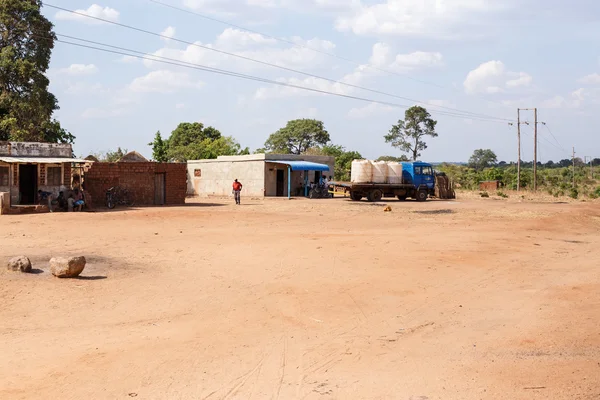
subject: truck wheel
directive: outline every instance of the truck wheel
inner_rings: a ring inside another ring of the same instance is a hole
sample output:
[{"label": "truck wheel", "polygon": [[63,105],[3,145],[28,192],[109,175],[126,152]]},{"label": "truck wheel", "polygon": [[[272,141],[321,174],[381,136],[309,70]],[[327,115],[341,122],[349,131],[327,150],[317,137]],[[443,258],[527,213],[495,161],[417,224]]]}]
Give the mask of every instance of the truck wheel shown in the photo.
[{"label": "truck wheel", "polygon": [[423,190],[419,190],[416,195],[416,200],[420,202],[422,202],[426,201],[428,196],[427,191]]},{"label": "truck wheel", "polygon": [[359,201],[361,200],[363,196],[355,192],[351,192],[350,196],[353,201]]},{"label": "truck wheel", "polygon": [[383,196],[383,192],[381,190],[377,189],[376,189],[369,192],[367,197],[370,202],[380,202]]},{"label": "truck wheel", "polygon": [[399,201],[404,201],[408,198],[406,196],[402,196],[398,195],[397,197]]}]

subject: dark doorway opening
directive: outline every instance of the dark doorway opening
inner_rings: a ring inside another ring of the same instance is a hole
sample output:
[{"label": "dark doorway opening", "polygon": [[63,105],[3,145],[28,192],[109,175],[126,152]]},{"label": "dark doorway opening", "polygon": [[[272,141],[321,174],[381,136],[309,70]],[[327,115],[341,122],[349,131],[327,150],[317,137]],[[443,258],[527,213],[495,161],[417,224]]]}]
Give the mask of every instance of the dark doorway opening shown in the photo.
[{"label": "dark doorway opening", "polygon": [[276,196],[284,196],[284,170],[279,170],[278,168],[277,172],[276,187]]},{"label": "dark doorway opening", "polygon": [[165,205],[166,201],[166,173],[155,173],[155,190],[154,197],[155,197],[154,201],[155,205]]},{"label": "dark doorway opening", "polygon": [[19,167],[19,184],[20,204],[27,205],[32,205],[36,203],[38,173],[38,169],[37,165],[31,164],[20,164]]},{"label": "dark doorway opening", "polygon": [[314,184],[318,185],[320,183],[321,175],[322,177],[322,172],[320,171],[315,171],[315,175]]}]

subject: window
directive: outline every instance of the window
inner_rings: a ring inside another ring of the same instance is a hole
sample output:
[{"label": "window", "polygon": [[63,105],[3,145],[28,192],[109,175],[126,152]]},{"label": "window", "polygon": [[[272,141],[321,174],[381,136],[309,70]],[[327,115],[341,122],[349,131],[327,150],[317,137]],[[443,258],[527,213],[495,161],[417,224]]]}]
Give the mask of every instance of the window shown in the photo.
[{"label": "window", "polygon": [[422,167],[422,175],[433,175],[433,172],[431,167]]},{"label": "window", "polygon": [[9,186],[9,168],[7,167],[0,167],[0,186]]},{"label": "window", "polygon": [[60,186],[61,184],[61,174],[62,170],[61,167],[47,167],[47,185],[50,186]]},{"label": "window", "polygon": [[194,177],[201,177],[201,169],[194,169]]},{"label": "window", "polygon": [[421,167],[419,166],[415,166],[414,169],[414,174],[417,175],[421,175],[422,173]]}]

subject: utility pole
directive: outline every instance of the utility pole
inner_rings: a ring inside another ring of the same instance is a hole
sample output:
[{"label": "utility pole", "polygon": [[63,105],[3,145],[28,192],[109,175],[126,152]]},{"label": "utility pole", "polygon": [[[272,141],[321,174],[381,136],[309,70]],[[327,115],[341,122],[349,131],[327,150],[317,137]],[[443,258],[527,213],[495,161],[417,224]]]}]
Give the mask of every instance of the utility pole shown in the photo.
[{"label": "utility pole", "polygon": [[589,156],[584,156],[584,163],[587,163],[589,158],[590,170],[590,178],[593,179],[593,157]]},{"label": "utility pole", "polygon": [[572,173],[573,177],[573,187],[574,189],[576,185],[575,180],[575,148],[573,147],[572,157],[573,169]]},{"label": "utility pole", "polygon": [[517,122],[518,138],[518,151],[517,172],[517,191],[520,191],[520,187],[521,167],[521,137],[520,128],[521,124],[520,119],[520,109],[517,109],[518,118]]},{"label": "utility pole", "polygon": [[538,126],[537,117],[537,108],[534,108],[534,154],[533,173],[534,177],[532,178],[534,179],[533,186],[533,190],[536,191],[537,189],[537,124]]}]

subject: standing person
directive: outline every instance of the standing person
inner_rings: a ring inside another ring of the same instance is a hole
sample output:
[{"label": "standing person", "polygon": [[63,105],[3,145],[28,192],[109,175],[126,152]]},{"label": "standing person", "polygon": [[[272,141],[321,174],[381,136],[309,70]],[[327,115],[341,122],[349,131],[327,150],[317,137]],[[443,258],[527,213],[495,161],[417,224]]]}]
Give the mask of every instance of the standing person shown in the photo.
[{"label": "standing person", "polygon": [[236,204],[239,205],[241,204],[240,199],[240,193],[242,189],[243,185],[239,182],[238,183],[238,179],[235,179],[233,183],[233,191]]}]

